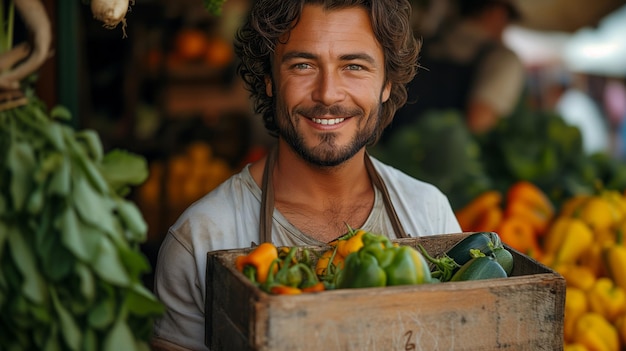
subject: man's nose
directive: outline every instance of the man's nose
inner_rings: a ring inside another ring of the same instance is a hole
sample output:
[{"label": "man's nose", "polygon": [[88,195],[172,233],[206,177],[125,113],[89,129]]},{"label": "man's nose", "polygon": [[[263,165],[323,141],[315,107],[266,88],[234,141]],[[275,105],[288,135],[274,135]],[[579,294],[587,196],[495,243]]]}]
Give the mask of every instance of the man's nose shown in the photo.
[{"label": "man's nose", "polygon": [[344,85],[342,81],[340,73],[333,70],[321,72],[317,78],[315,88],[312,94],[312,97],[315,101],[323,104],[329,106],[341,101],[345,98],[345,92]]}]

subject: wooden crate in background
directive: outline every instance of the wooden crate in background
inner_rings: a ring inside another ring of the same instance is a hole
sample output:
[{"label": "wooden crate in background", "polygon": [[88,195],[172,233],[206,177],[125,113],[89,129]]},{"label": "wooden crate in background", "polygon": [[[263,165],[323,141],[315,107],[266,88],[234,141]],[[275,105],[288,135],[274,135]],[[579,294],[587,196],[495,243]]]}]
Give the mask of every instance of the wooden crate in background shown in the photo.
[{"label": "wooden crate in background", "polygon": [[[260,290],[235,269],[233,263],[236,256],[247,253],[248,249],[209,252],[207,266],[206,329],[206,342],[212,350],[264,350],[278,351],[315,350],[336,351],[357,350],[429,350],[561,350],[564,318],[565,281],[562,276],[534,260],[513,250],[514,268],[510,277],[498,279],[378,288],[344,289],[296,295],[270,295]],[[470,233],[461,233],[395,240],[402,245],[416,246],[420,242],[432,255],[442,253]],[[321,251],[326,248],[312,248]]]}]

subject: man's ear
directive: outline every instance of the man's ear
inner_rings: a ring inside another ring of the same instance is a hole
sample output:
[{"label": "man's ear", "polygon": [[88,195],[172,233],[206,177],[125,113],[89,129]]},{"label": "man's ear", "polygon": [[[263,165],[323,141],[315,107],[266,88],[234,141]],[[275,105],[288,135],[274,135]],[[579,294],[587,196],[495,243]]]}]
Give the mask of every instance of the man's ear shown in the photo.
[{"label": "man's ear", "polygon": [[381,99],[382,103],[386,102],[389,99],[391,90],[391,82],[387,82],[384,87],[381,95]]},{"label": "man's ear", "polygon": [[273,93],[273,91],[272,80],[270,76],[265,76],[265,86],[266,94],[268,97],[272,97]]}]

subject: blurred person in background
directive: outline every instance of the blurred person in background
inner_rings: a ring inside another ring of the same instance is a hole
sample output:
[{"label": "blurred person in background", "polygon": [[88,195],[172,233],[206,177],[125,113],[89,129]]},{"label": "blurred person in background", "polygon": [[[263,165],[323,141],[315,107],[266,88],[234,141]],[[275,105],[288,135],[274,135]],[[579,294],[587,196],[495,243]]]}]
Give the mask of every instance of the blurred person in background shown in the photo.
[{"label": "blurred person in background", "polygon": [[610,152],[610,134],[606,119],[600,104],[595,101],[589,93],[588,84],[588,76],[583,73],[571,73],[561,81],[563,91],[556,102],[555,110],[567,123],[578,127],[582,135],[583,143],[583,149],[586,154],[592,154],[598,152]]},{"label": "blurred person in background", "polygon": [[408,103],[398,111],[392,124],[386,131],[384,137],[385,141],[404,125],[411,123],[428,110],[441,110],[456,109],[464,114],[468,128],[473,134],[481,134],[488,131],[496,125],[499,119],[512,113],[521,98],[525,81],[525,72],[521,61],[517,55],[503,44],[503,34],[507,26],[520,19],[520,14],[512,2],[504,0],[457,0],[455,7],[458,13],[450,22],[441,25],[437,34],[423,40],[423,48],[420,60],[421,68],[413,81],[408,84]]}]

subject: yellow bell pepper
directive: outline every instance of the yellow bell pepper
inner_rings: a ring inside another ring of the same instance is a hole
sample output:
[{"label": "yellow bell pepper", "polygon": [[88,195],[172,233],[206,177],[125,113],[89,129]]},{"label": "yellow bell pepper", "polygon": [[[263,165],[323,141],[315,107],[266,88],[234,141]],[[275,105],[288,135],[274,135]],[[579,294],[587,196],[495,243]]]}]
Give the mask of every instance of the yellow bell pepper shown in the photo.
[{"label": "yellow bell pepper", "polygon": [[613,322],[626,310],[626,294],[623,289],[615,285],[611,279],[606,277],[602,277],[597,279],[593,286],[587,293],[590,309],[592,311],[603,315],[608,321]]},{"label": "yellow bell pepper", "polygon": [[613,229],[621,219],[618,211],[608,200],[600,196],[592,196],[583,206],[580,211],[579,218],[588,225],[593,231]]},{"label": "yellow bell pepper", "polygon": [[584,291],[578,288],[571,287],[567,286],[566,289],[565,305],[564,320],[564,338],[565,342],[573,342],[574,340],[576,330],[575,329],[576,324],[579,317],[588,312],[588,304],[587,297]]},{"label": "yellow bell pepper", "polygon": [[599,351],[619,351],[619,337],[616,328],[601,315],[594,312],[588,312],[579,317],[576,323],[574,342],[582,344],[590,350]]},{"label": "yellow bell pepper", "polygon": [[594,284],[596,280],[596,276],[593,272],[588,266],[580,265],[573,263],[563,263],[565,264],[560,264],[554,267],[554,270],[560,274],[565,278],[567,287],[572,287],[580,289],[584,291],[591,289]]},{"label": "yellow bell pepper", "polygon": [[618,318],[614,324],[619,336],[621,344],[625,347],[626,347],[626,314],[624,314],[619,317]]},{"label": "yellow bell pepper", "polygon": [[584,266],[597,277],[604,276],[606,275],[606,270],[604,261],[603,257],[604,247],[607,245],[596,241],[591,244],[586,252],[582,255],[580,257],[577,262],[582,266]]},{"label": "yellow bell pepper", "polygon": [[603,256],[606,267],[607,275],[614,281],[616,285],[626,290],[626,247],[619,245],[612,245],[604,248],[603,252]]},{"label": "yellow bell pepper", "polygon": [[586,194],[577,195],[572,197],[568,199],[562,204],[561,209],[558,216],[567,217],[578,217],[580,212],[584,205],[592,196]]},{"label": "yellow bell pepper", "polygon": [[551,266],[562,263],[568,263],[575,262],[588,248],[592,243],[594,239],[593,233],[587,225],[580,219],[567,217],[558,217],[554,222],[546,235],[544,242],[544,252],[546,259],[545,263]]},{"label": "yellow bell pepper", "polygon": [[578,343],[574,343],[570,344],[565,344],[563,350],[564,351],[589,351],[589,349],[583,345]]}]

